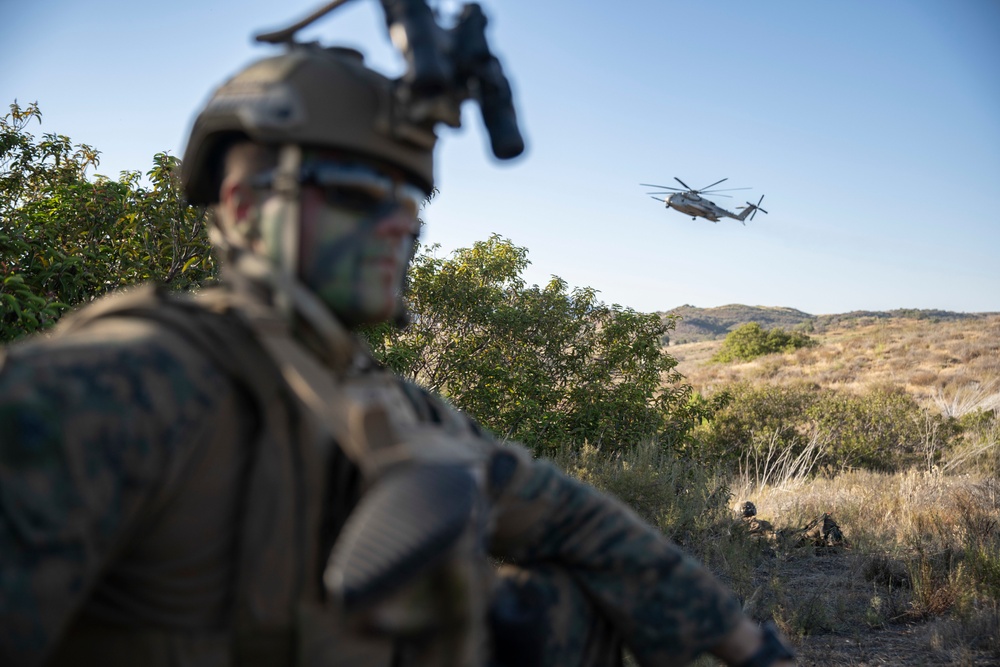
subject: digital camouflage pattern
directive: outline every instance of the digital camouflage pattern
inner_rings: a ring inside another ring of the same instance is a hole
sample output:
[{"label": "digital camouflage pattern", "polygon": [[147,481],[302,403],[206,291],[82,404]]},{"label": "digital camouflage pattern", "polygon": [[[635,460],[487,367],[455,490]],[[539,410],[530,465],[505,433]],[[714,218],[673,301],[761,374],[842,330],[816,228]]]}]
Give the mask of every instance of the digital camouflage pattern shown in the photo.
[{"label": "digital camouflage pattern", "polygon": [[[0,374],[0,639],[0,664],[37,664],[66,629],[71,619],[85,607],[97,616],[128,623],[162,620],[164,614],[193,627],[219,626],[228,590],[224,581],[199,581],[204,573],[225,569],[232,535],[231,520],[236,495],[226,495],[239,473],[240,448],[234,446],[242,428],[239,422],[223,425],[216,416],[236,413],[237,393],[217,369],[171,332],[143,321],[101,323],[80,334],[57,340],[37,340],[8,349]],[[230,440],[231,464],[207,470],[201,449],[213,440]],[[202,476],[200,499],[178,496],[192,486],[191,476]],[[203,481],[210,474],[218,494]],[[201,503],[211,505],[212,512],[197,511]]]},{"label": "digital camouflage pattern", "polygon": [[[741,614],[740,604],[702,566],[683,553],[621,503],[576,480],[569,478],[548,462],[532,460],[523,449],[511,449],[519,462],[515,474],[497,503],[496,527],[491,540],[491,553],[530,567],[549,564],[567,572],[643,665],[675,665],[684,664],[704,650],[717,644],[735,625]],[[550,637],[548,654],[575,653],[574,649],[587,635],[583,627],[568,628],[557,619],[568,611],[555,608],[555,600],[546,632]]]},{"label": "digital camouflage pattern", "polygon": [[[209,303],[176,305],[146,294],[148,313],[171,312],[169,316],[96,317],[82,326],[67,325],[62,334],[17,345],[5,352],[0,378],[0,664],[84,664],[88,651],[103,664],[170,664],[224,665],[242,654],[244,664],[391,665],[392,647],[350,636],[329,606],[321,579],[325,559],[360,492],[358,470],[330,440],[324,427],[279,391],[266,411],[259,404],[273,387],[250,389],[230,364],[247,332],[238,317]],[[709,574],[621,504],[576,481],[517,446],[500,444],[442,401],[413,386],[394,379],[406,399],[413,420],[473,439],[491,458],[488,483],[490,510],[489,552],[504,560],[490,609],[499,656],[523,665],[525,650],[541,664],[610,664],[623,641],[644,665],[680,665],[725,637],[740,619],[740,605]],[[212,353],[212,337],[169,324],[202,318],[235,333]],[[106,651],[109,644],[123,648],[119,663]]]}]

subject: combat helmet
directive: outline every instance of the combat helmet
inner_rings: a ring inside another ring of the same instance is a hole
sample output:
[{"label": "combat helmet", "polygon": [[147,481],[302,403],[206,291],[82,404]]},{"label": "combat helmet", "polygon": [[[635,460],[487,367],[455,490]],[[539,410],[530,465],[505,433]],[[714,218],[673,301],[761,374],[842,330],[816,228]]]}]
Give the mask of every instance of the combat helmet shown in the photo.
[{"label": "combat helmet", "polygon": [[347,48],[326,48],[310,45],[252,63],[218,88],[195,120],[182,162],[181,179],[188,201],[193,204],[213,204],[218,199],[220,162],[225,147],[236,139],[246,138],[258,143],[277,146],[289,144],[339,149],[352,154],[379,159],[403,170],[428,193],[433,185],[433,153],[436,137],[431,123],[420,124],[412,122],[401,115],[394,81],[366,67],[361,53]]},{"label": "combat helmet", "polygon": [[181,181],[191,204],[211,204],[217,200],[219,163],[226,146],[235,139],[246,138],[262,144],[308,146],[337,149],[363,157],[377,158],[401,169],[429,194],[433,186],[433,150],[437,139],[433,128],[438,122],[457,128],[461,123],[460,104],[471,98],[478,103],[495,157],[506,160],[520,155],[524,150],[508,82],[485,37],[486,18],[477,3],[464,4],[453,28],[439,27],[425,0],[382,0],[388,31],[408,62],[408,72],[394,81],[366,67],[359,51],[294,41],[296,32],[347,1],[335,0],[287,29],[257,35],[257,41],[286,45],[288,52],[253,63],[218,88],[194,122],[182,164]]}]

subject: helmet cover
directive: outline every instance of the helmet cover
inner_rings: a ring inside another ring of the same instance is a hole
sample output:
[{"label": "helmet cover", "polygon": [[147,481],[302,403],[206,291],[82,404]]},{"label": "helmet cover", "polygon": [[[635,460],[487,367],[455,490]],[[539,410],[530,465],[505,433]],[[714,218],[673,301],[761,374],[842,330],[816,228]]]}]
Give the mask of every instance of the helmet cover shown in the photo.
[{"label": "helmet cover", "polygon": [[284,54],[257,61],[235,75],[218,88],[195,120],[182,162],[181,181],[189,202],[202,205],[218,202],[220,165],[225,148],[235,140],[244,138],[261,144],[279,146],[288,144],[342,150],[358,157],[381,160],[402,170],[428,193],[433,185],[433,150],[436,140],[432,124],[417,125],[406,120],[395,92],[395,82],[365,66],[361,54],[349,49],[301,45]]}]

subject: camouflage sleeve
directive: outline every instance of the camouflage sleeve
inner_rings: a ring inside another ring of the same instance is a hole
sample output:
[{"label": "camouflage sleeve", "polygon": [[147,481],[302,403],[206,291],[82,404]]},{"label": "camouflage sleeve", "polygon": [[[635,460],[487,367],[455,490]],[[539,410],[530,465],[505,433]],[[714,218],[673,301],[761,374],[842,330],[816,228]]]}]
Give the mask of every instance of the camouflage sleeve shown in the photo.
[{"label": "camouflage sleeve", "polygon": [[490,462],[485,475],[494,501],[490,553],[518,565],[531,566],[547,564],[569,572],[627,644],[642,666],[687,664],[696,655],[715,646],[736,627],[743,615],[738,600],[710,573],[622,503],[562,473],[548,461],[536,460],[520,445],[501,444],[469,418],[438,397],[413,385],[404,385],[422,419],[471,437],[471,446],[482,448]]},{"label": "camouflage sleeve", "polygon": [[68,337],[32,340],[0,352],[0,664],[40,665],[93,585],[142,508],[182,464],[186,443],[193,442],[212,414],[213,401],[226,389],[226,379],[178,338],[140,320],[104,320]]},{"label": "camouflage sleeve", "polygon": [[491,549],[494,554],[527,565],[550,563],[568,570],[618,632],[642,665],[667,665],[684,664],[703,651],[715,646],[736,627],[741,617],[740,603],[708,572],[620,502],[561,473],[550,463],[533,460],[523,448],[503,446],[490,471],[491,485],[496,491],[495,524]]}]

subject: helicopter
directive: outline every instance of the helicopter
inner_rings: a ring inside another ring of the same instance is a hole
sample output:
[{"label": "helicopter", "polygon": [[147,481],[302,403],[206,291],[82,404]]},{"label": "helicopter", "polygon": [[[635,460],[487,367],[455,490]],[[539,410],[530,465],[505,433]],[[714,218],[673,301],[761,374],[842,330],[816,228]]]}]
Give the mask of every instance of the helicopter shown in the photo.
[{"label": "helicopter", "polygon": [[[731,196],[719,193],[738,190],[746,190],[752,188],[734,188],[722,190],[710,190],[728,179],[724,178],[708,186],[698,189],[693,189],[677,177],[673,177],[686,189],[652,184],[639,184],[643,186],[675,191],[674,193],[660,192],[649,192],[652,198],[665,203],[667,207],[692,216],[692,221],[701,216],[715,223],[724,216],[738,220],[745,225],[745,220],[752,220],[758,210],[766,214],[769,213],[760,207],[764,197],[762,194],[757,204],[747,202],[747,206],[741,206],[736,210],[743,209],[741,213],[733,213],[721,207],[701,195],[708,195],[728,197]],[[667,195],[665,199],[653,195],[662,194]]]}]

